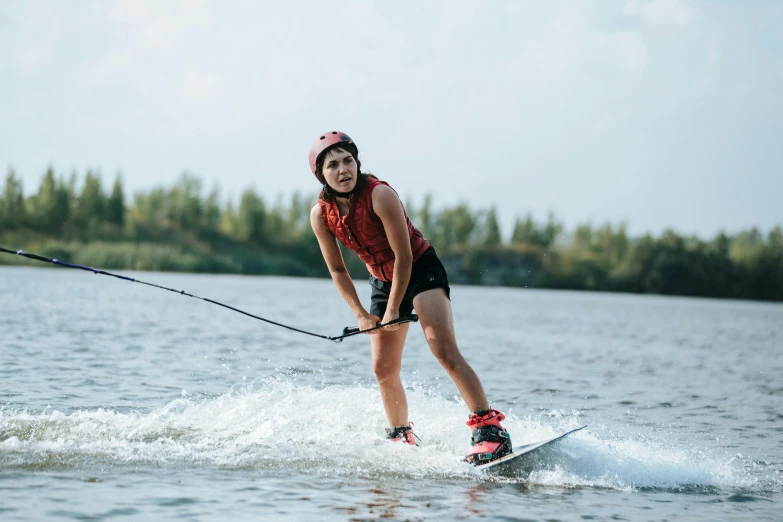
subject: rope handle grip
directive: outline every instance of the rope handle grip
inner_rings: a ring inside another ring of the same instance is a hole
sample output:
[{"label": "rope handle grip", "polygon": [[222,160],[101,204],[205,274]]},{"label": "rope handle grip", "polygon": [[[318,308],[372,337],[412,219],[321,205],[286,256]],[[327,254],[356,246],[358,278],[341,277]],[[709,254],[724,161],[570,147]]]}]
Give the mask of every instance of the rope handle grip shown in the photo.
[{"label": "rope handle grip", "polygon": [[360,331],[358,327],[344,327],[343,332],[342,338],[355,335],[361,333],[373,331],[384,327],[388,325],[399,324],[413,322],[418,322],[419,318],[415,313],[411,315],[406,317],[402,317],[394,320],[386,324],[377,323],[376,327],[369,329]]}]

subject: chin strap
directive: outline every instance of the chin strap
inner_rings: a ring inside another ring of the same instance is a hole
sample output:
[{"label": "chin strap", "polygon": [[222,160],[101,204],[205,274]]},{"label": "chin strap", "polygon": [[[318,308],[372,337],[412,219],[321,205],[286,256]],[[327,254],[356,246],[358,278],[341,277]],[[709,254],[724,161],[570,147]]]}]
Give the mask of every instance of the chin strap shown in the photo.
[{"label": "chin strap", "polygon": [[355,191],[358,185],[358,182],[351,191],[347,192],[339,192],[335,190],[326,183],[324,183],[323,188],[326,194],[336,196],[334,197],[350,198]]}]

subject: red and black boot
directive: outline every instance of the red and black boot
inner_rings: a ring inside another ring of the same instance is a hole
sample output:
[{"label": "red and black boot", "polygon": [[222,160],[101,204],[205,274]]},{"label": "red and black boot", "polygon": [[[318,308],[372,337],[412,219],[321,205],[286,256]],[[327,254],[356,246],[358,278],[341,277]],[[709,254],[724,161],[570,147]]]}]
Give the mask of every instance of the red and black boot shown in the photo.
[{"label": "red and black boot", "polygon": [[402,426],[390,428],[386,428],[387,438],[392,441],[397,441],[416,446],[418,446],[415,439],[418,438],[413,432],[413,423],[409,422],[408,426]]},{"label": "red and black boot", "polygon": [[493,410],[476,412],[470,415],[467,425],[471,428],[472,432],[471,442],[472,446],[470,453],[464,460],[475,465],[488,463],[511,453],[512,446],[509,434],[501,425],[500,421],[504,420],[505,416],[501,411]]}]

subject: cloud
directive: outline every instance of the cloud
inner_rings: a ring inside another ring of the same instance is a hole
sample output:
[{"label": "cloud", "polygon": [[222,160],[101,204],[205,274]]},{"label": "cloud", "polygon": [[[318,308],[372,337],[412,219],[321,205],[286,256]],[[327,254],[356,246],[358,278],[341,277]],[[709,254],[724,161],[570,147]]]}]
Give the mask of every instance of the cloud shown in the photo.
[{"label": "cloud", "polygon": [[456,33],[469,30],[470,22],[479,8],[482,7],[481,2],[473,0],[441,0],[435,41],[439,52],[444,53],[448,52],[455,37]]},{"label": "cloud", "polygon": [[182,91],[182,96],[185,101],[195,104],[198,104],[211,99],[218,92],[222,89],[219,75],[212,71],[197,67],[187,70],[183,78]]},{"label": "cloud", "polygon": [[687,3],[681,0],[630,0],[623,6],[623,12],[626,16],[639,17],[648,22],[656,24],[671,24],[679,26],[685,26],[692,20],[694,13],[692,7]]},{"label": "cloud", "polygon": [[[56,23],[59,19],[57,15],[46,8],[44,4],[32,2],[17,4],[17,9],[10,9],[5,13],[8,17],[8,28],[0,32],[0,42],[5,39],[8,44],[1,47],[14,50],[3,57],[24,73],[30,73],[47,66],[55,59],[57,52],[57,45],[65,35],[67,29]],[[33,19],[37,23],[29,23]]]},{"label": "cloud", "polygon": [[725,31],[720,27],[715,27],[710,29],[706,38],[704,57],[704,72],[701,79],[700,85],[702,94],[713,94],[717,92],[720,82],[720,72],[723,59],[723,47],[726,36]]},{"label": "cloud", "polygon": [[531,35],[525,42],[520,53],[520,59],[529,75],[528,82],[547,88],[572,88],[579,84],[594,84],[596,77],[606,77],[607,71],[615,78],[619,75],[638,79],[647,67],[648,53],[643,33],[636,31],[609,29],[602,28],[594,21],[595,13],[587,3],[567,4],[553,15],[542,31]]},{"label": "cloud", "polygon": [[197,0],[189,1],[152,2],[145,0],[130,2],[116,0],[101,5],[104,10],[102,14],[107,29],[100,55],[85,66],[86,78],[95,86],[126,83],[130,76],[138,77],[139,71],[149,70],[161,63],[177,66],[182,64],[174,60],[168,61],[171,57],[183,58],[194,43],[194,35],[201,34],[207,29],[214,14],[209,3]]}]

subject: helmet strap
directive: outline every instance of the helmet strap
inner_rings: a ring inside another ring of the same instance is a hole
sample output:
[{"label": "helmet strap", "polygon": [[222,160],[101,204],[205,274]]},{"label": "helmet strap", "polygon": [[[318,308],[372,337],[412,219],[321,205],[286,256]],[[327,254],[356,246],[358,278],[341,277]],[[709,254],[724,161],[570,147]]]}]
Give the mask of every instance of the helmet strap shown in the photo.
[{"label": "helmet strap", "polygon": [[325,193],[337,197],[346,198],[350,198],[355,191],[358,185],[358,182],[351,191],[347,192],[339,192],[333,189],[328,183],[324,183],[323,188]]}]

